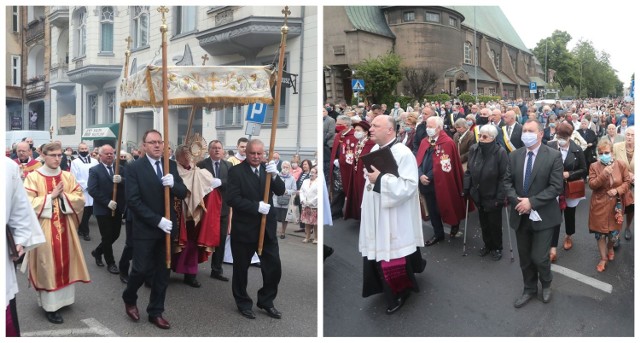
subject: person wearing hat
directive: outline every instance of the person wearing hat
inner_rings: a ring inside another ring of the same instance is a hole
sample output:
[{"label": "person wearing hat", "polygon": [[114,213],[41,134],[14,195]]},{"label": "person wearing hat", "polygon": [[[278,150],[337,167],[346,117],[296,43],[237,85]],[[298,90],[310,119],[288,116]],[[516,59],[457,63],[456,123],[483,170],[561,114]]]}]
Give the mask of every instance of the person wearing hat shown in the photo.
[{"label": "person wearing hat", "polygon": [[352,218],[358,220],[361,218],[361,204],[364,190],[365,182],[363,175],[363,163],[360,157],[369,153],[375,144],[369,137],[369,131],[370,125],[367,121],[353,122],[353,135],[357,142],[354,150],[353,163],[353,167],[350,174],[349,188],[345,188],[346,198],[345,211],[344,215],[345,219]]}]

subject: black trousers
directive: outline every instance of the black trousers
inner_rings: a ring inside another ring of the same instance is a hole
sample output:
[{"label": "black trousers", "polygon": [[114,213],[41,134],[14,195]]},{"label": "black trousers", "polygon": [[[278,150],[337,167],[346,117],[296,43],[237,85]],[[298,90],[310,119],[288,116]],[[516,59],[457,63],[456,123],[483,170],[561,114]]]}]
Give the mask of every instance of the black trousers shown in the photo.
[{"label": "black trousers", "polygon": [[331,212],[332,216],[340,216],[338,217],[344,216],[343,210],[345,203],[345,194],[343,190],[344,189],[336,190],[334,188],[333,194],[333,198],[331,201],[330,208],[331,206]]},{"label": "black trousers", "polygon": [[164,306],[170,271],[166,266],[165,255],[165,237],[157,239],[133,239],[133,266],[126,289],[123,293],[122,297],[125,303],[131,305],[137,304],[137,291],[144,283],[147,277],[153,275],[153,279],[147,312],[150,317],[156,317],[161,316],[164,311]]},{"label": "black trousers", "polygon": [[99,255],[104,255],[107,265],[115,264],[115,259],[113,255],[113,250],[112,245],[120,236],[122,221],[122,215],[120,212],[116,212],[115,216],[107,215],[96,216],[101,236],[101,242],[96,249],[96,253]]},{"label": "black trousers", "polygon": [[[253,254],[257,251],[257,242],[253,243],[238,242],[238,239],[231,239],[231,248],[233,260],[232,292],[237,306],[239,310],[252,309],[253,302],[246,290],[248,282],[248,271]],[[281,277],[281,263],[279,255],[279,248],[277,240],[273,241],[265,237],[262,254],[260,257],[263,286],[259,289],[258,294],[257,305],[264,307],[274,307],[273,302],[277,295],[278,287]]]},{"label": "black trousers", "polygon": [[78,233],[82,235],[89,235],[90,232],[89,227],[89,220],[93,213],[93,206],[85,206],[82,218],[80,224],[78,228]]},{"label": "black trousers", "polygon": [[[576,207],[568,207],[563,211],[565,222],[565,231],[566,235],[571,235],[575,234],[575,217]],[[558,247],[560,228],[560,224],[559,226],[554,227],[554,231],[551,244],[551,247]]]},{"label": "black trousers", "polygon": [[224,257],[226,240],[228,227],[228,222],[229,218],[228,214],[220,217],[220,246],[216,247],[211,257],[211,273],[216,274],[223,275],[223,270],[222,265]]},{"label": "black trousers", "polygon": [[538,231],[534,231],[532,227],[532,222],[527,215],[522,215],[520,224],[516,232],[517,245],[520,262],[520,266],[522,271],[524,284],[524,292],[532,294],[537,293],[537,285],[539,280],[543,288],[549,287],[552,280],[550,256],[549,255],[549,249],[553,232],[553,228]]},{"label": "black trousers", "polygon": [[440,238],[444,238],[444,230],[442,221],[440,213],[438,207],[435,192],[428,191],[421,193],[424,195],[427,206],[430,221],[433,228],[434,236]]},{"label": "black trousers", "polygon": [[478,210],[483,241],[485,246],[488,250],[503,250],[502,239],[502,215],[503,209],[499,208],[486,211],[488,210],[480,209]]},{"label": "black trousers", "polygon": [[132,220],[126,219],[125,230],[126,236],[125,245],[123,249],[118,268],[119,268],[121,274],[125,275],[129,274],[130,261],[132,260],[133,254],[132,229],[133,224]]}]

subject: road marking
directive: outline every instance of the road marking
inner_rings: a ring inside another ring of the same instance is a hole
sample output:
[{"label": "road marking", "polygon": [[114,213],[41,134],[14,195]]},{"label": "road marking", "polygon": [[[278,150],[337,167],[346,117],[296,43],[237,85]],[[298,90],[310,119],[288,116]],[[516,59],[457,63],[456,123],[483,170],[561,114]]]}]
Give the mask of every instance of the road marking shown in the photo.
[{"label": "road marking", "polygon": [[89,327],[87,328],[63,329],[61,330],[48,330],[29,332],[22,332],[21,335],[23,336],[38,337],[53,337],[76,336],[84,336],[93,335],[104,336],[117,337],[118,335],[114,332],[109,329],[93,318],[89,318],[81,321]]},{"label": "road marking", "polygon": [[551,270],[586,284],[590,286],[608,293],[612,293],[613,286],[609,284],[585,275],[569,269],[555,264],[551,264]]}]

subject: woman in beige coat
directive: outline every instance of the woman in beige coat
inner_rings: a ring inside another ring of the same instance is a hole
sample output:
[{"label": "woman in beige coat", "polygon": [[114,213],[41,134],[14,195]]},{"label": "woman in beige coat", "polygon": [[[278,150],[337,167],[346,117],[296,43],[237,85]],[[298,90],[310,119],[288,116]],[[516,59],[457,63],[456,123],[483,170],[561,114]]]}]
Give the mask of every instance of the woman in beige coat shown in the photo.
[{"label": "woman in beige coat", "polygon": [[593,192],[591,196],[589,218],[589,231],[595,234],[601,258],[597,266],[598,272],[603,272],[608,261],[613,261],[615,256],[613,248],[614,242],[617,238],[622,225],[621,214],[616,219],[616,210],[623,212],[623,208],[617,205],[618,199],[622,197],[628,192],[631,180],[627,167],[621,162],[612,160],[612,145],[610,141],[604,140],[597,145],[598,161],[591,164],[589,170],[589,185]]},{"label": "woman in beige coat", "polygon": [[614,160],[620,161],[628,168],[631,179],[631,183],[630,190],[625,195],[623,203],[625,204],[626,223],[625,225],[624,236],[626,240],[630,240],[632,237],[631,228],[631,224],[634,214],[634,195],[633,191],[634,185],[634,147],[635,143],[634,136],[634,128],[633,126],[626,129],[625,134],[625,141],[613,144],[613,156]]}]

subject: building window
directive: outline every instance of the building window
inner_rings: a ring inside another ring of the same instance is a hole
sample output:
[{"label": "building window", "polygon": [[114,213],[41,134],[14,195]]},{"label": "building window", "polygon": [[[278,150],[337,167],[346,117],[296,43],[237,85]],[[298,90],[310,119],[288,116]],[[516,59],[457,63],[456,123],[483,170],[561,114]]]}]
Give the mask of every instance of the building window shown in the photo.
[{"label": "building window", "polygon": [[457,19],[452,17],[449,17],[449,24],[450,26],[457,27]]},{"label": "building window", "polygon": [[496,68],[498,71],[502,71],[501,58],[501,54],[496,54],[495,57],[495,62]]},{"label": "building window", "polygon": [[21,86],[21,56],[20,56],[15,55],[11,56],[11,85],[14,86]]},{"label": "building window", "polygon": [[238,105],[234,106],[226,107],[221,110],[216,111],[216,126],[219,128],[233,128],[231,127],[239,128],[243,126],[242,116],[243,110],[243,106]]},{"label": "building window", "polygon": [[415,21],[415,12],[411,11],[406,11],[408,12],[403,12],[403,22],[411,22]]},{"label": "building window", "polygon": [[133,49],[141,48],[148,46],[149,19],[149,6],[133,6],[132,18],[133,24],[132,23]]},{"label": "building window", "polygon": [[116,119],[116,94],[115,90],[111,91],[107,91],[105,94],[105,107],[106,105],[105,112],[106,115],[104,123],[114,123],[116,122],[115,117]]},{"label": "building window", "polygon": [[464,63],[467,64],[471,64],[471,43],[469,42],[465,42],[464,47]]},{"label": "building window", "polygon": [[97,123],[98,106],[98,99],[97,94],[90,94],[88,95],[87,96],[87,121],[89,126],[94,125]]},{"label": "building window", "polygon": [[113,52],[113,34],[114,14],[113,7],[109,6],[104,6],[106,7],[102,7],[101,14],[100,22],[101,30],[101,52]]},{"label": "building window", "polygon": [[488,95],[494,95],[495,93],[495,88],[491,87],[489,88],[488,89]]},{"label": "building window", "polygon": [[83,7],[76,11],[74,18],[74,22],[75,30],[74,34],[75,52],[75,58],[84,57],[86,53],[86,30],[87,14],[86,9]]},{"label": "building window", "polygon": [[441,22],[439,13],[427,12],[425,14],[425,21],[430,22],[440,23]]},{"label": "building window", "polygon": [[12,6],[12,28],[13,32],[20,32],[20,24],[19,7],[17,6]]},{"label": "building window", "polygon": [[175,11],[176,15],[175,17],[176,21],[175,20],[176,35],[183,34],[188,32],[195,31],[196,26],[197,10],[197,6],[177,6]]},{"label": "building window", "polygon": [[513,56],[509,56],[511,57],[511,62],[514,69],[515,70],[517,70],[516,59],[517,58]]}]

